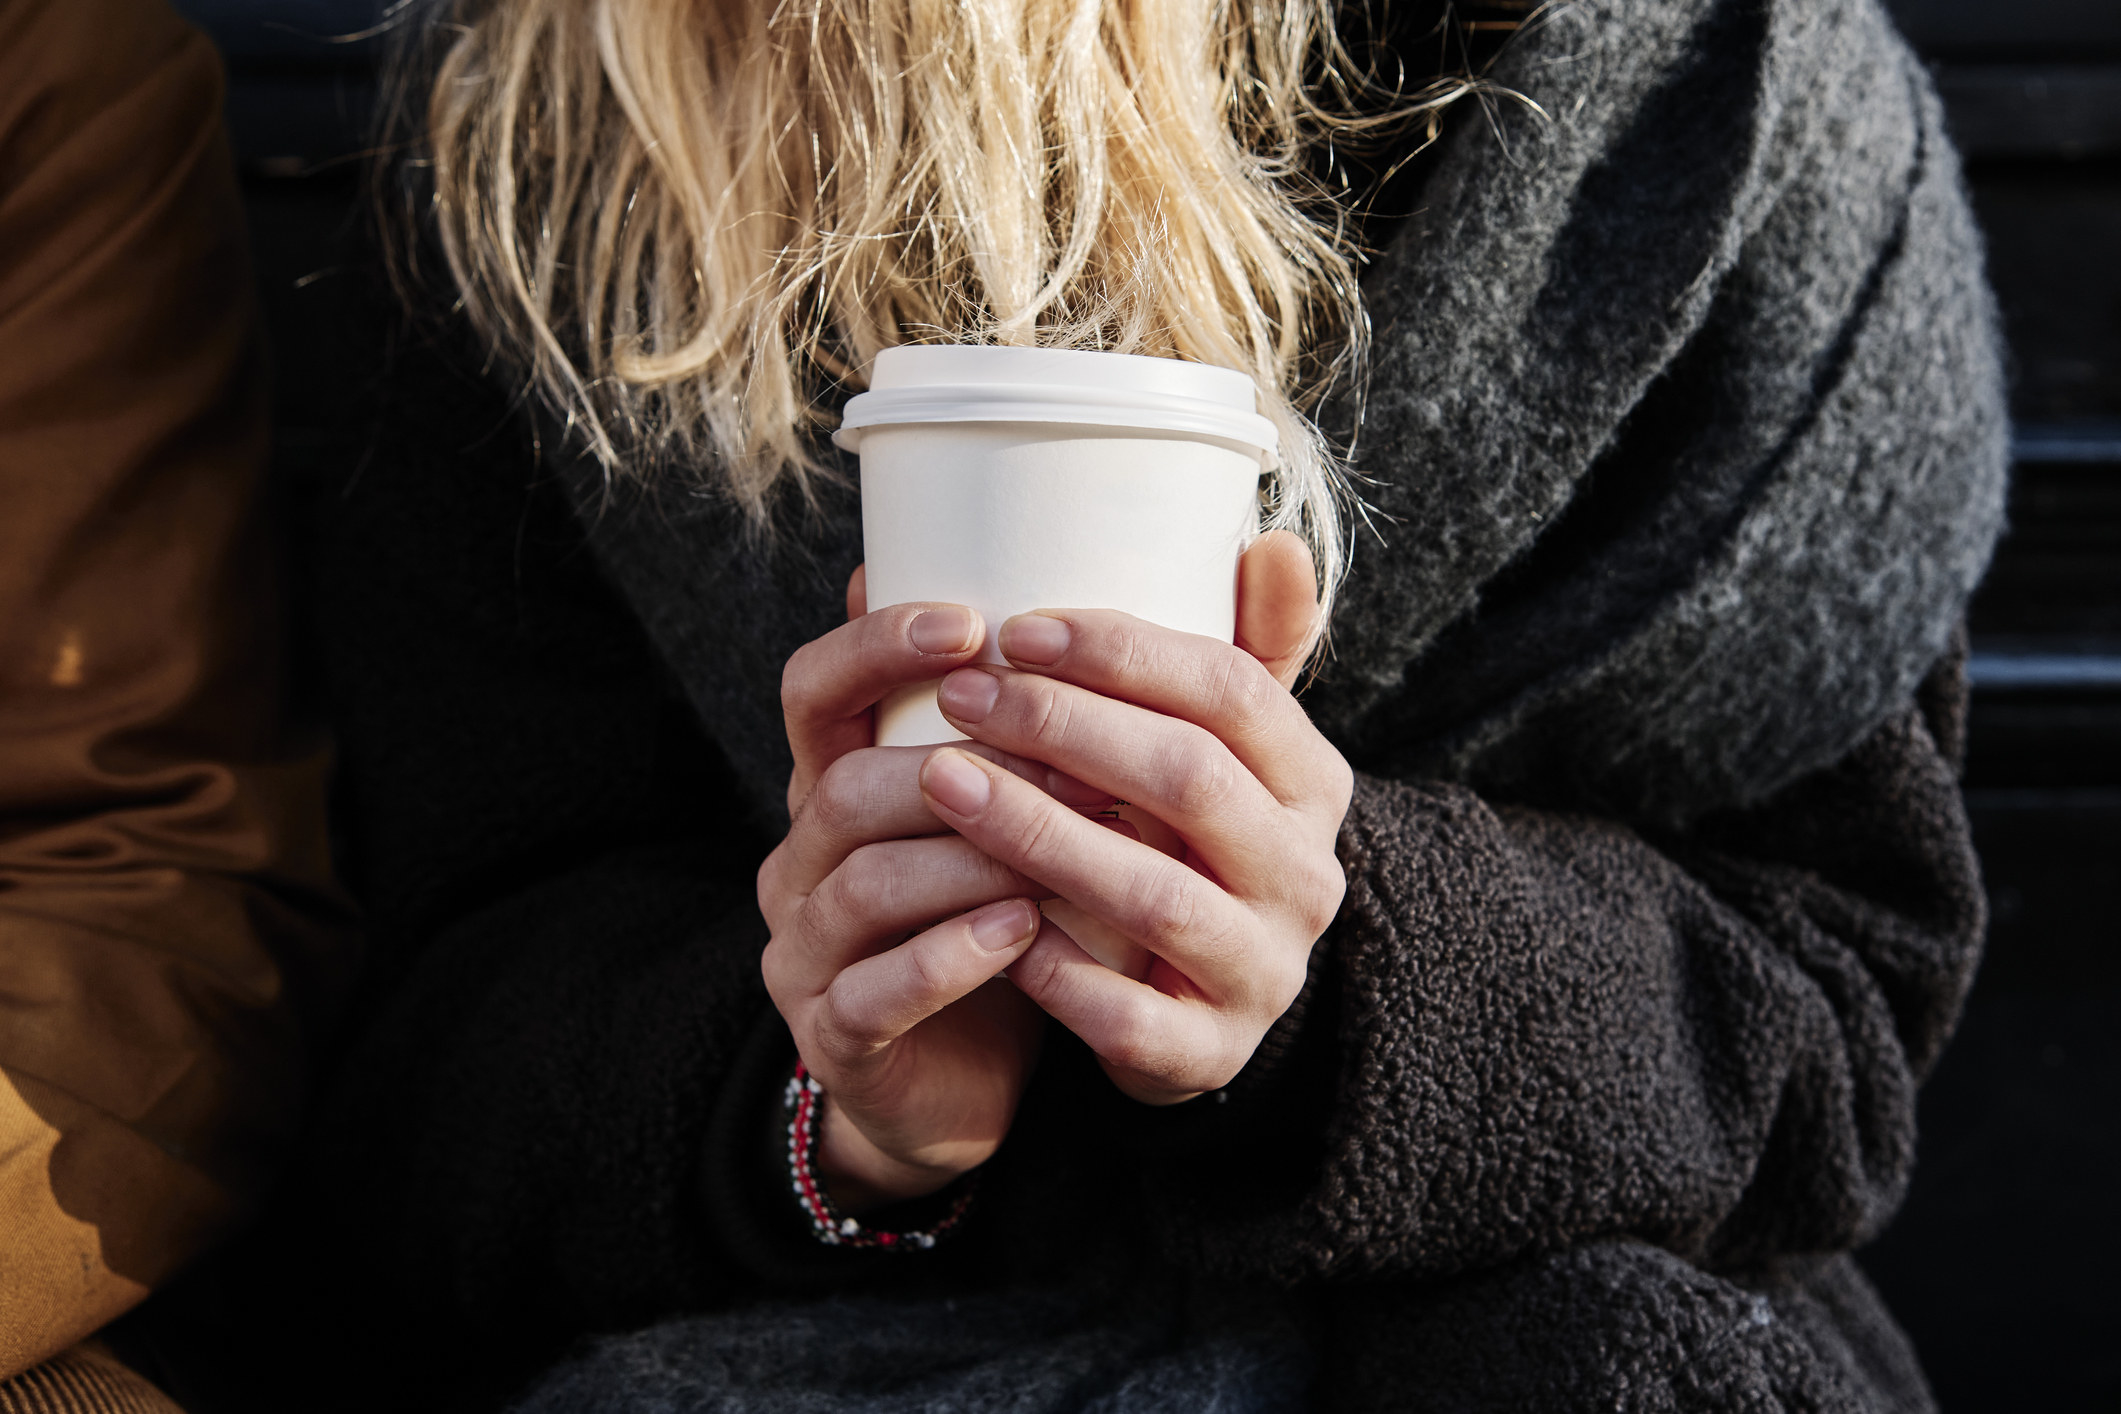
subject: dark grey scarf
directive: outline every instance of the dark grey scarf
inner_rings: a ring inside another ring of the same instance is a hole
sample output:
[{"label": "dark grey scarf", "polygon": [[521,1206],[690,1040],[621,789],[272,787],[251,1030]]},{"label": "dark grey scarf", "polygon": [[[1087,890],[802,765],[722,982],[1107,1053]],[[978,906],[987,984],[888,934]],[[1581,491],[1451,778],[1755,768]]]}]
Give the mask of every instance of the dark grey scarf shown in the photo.
[{"label": "dark grey scarf", "polygon": [[[1461,118],[1415,216],[1366,280],[1378,338],[1357,465],[1372,512],[1335,617],[1332,657],[1306,703],[1360,768],[1462,780],[1499,794],[1667,820],[1754,798],[1841,755],[1909,695],[1960,616],[2001,520],[2006,433],[1995,346],[1978,254],[1952,154],[1921,136],[1938,130],[1929,85],[1874,9],[1708,0],[1585,1],[1558,11],[1513,42],[1493,78],[1543,109],[1500,98]],[[578,474],[574,488],[595,546],[760,804],[776,813],[789,765],[776,703],[780,667],[794,647],[839,622],[842,585],[861,554],[852,463],[812,515],[792,512],[770,550],[712,497],[603,498],[600,479]]]},{"label": "dark grey scarf", "polygon": [[1309,1346],[1297,1324],[1268,1312],[1249,1312],[1224,1329],[1185,1337],[1172,1309],[1091,1310],[1080,1297],[1049,1291],[1017,1291],[962,1300],[843,1299],[761,1307],[694,1321],[679,1321],[613,1340],[551,1373],[513,1414],[848,1414],[1222,1414],[1301,1414],[1312,1375]]}]

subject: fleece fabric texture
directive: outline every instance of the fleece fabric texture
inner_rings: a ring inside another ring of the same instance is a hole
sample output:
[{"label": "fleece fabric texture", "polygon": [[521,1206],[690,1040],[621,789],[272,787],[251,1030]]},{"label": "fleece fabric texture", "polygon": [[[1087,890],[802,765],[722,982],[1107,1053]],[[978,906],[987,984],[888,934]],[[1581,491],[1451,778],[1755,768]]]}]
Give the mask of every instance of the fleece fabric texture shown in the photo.
[{"label": "fleece fabric texture", "polygon": [[1169,1112],[1129,1105],[1058,1030],[962,1238],[920,1257],[830,1251],[805,1240],[777,1164],[775,1101],[789,1046],[762,994],[750,874],[778,828],[787,766],[776,688],[787,653],[833,625],[860,545],[851,488],[832,489],[767,551],[710,495],[610,496],[443,338],[395,348],[358,464],[306,497],[314,634],[342,748],[341,836],[378,959],[301,1171],[256,1243],[159,1307],[194,1353],[233,1331],[225,1360],[195,1359],[185,1397],[198,1410],[272,1407],[237,1375],[270,1359],[349,1372],[342,1407],[568,1410],[1705,1409],[1926,1410],[1912,1354],[1844,1253],[1887,1221],[1908,1178],[1916,1087],[1949,1033],[1978,955],[1984,906],[1954,774],[1965,691],[1948,641],[1999,524],[2004,458],[1994,330],[1976,244],[1930,87],[1871,0],[1583,0],[1519,35],[1491,76],[1540,106],[1501,101],[1453,126],[1410,220],[1368,278],[1380,339],[1360,459],[1383,538],[1362,541],[1310,709],[1363,774],[1340,843],[1350,891],[1302,996],[1228,1090]]}]

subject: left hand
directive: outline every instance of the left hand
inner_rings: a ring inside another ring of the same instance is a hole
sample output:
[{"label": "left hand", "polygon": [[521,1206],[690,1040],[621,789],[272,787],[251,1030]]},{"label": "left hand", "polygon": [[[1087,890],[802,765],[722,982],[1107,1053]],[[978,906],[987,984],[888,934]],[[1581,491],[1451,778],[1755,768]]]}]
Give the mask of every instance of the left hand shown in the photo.
[{"label": "left hand", "polygon": [[1141,981],[1111,970],[1050,923],[1007,974],[1024,994],[1086,1041],[1120,1089],[1144,1103],[1171,1104],[1229,1083],[1303,987],[1311,949],[1337,912],[1346,883],[1333,846],[1353,788],[1351,768],[1311,723],[1288,689],[1318,631],[1309,553],[1295,536],[1275,532],[1256,542],[1241,568],[1239,644],[1179,633],[1115,611],[1054,609],[1013,617],[1000,630],[999,647],[1011,665],[962,667],[945,679],[938,698],[949,722],[974,740],[1051,766],[1138,808],[1177,835],[1176,857],[1142,842],[1137,831],[1088,818],[1019,776],[963,749],[939,748],[922,765],[921,791],[936,816],[997,861],[1032,879],[1154,954]]}]

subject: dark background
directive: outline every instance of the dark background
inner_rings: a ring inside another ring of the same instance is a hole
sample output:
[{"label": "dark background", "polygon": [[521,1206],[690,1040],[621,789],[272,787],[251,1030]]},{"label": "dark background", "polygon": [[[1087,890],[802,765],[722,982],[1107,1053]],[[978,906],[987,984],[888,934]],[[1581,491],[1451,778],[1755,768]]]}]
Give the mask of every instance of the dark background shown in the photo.
[{"label": "dark background", "polygon": [[1966,789],[1991,896],[1988,954],[1959,1032],[1923,1096],[1921,1155],[1903,1214],[1862,1258],[1915,1340],[1945,1411],[2121,1409],[2121,930],[2121,0],[1896,0],[1896,14],[1935,72],[1967,169],[2012,350],[2015,463],[2010,532],[1972,609],[1974,701]]},{"label": "dark background", "polygon": [[[2121,0],[1888,0],[1912,41],[1934,68],[1982,221],[2012,354],[2015,463],[2010,532],[1972,612],[1974,705],[1966,791],[1992,894],[1989,952],[1957,1037],[1924,1094],[1920,1162],[1903,1214],[1862,1259],[1915,1339],[1946,1414],[2121,1407],[2121,1008],[2121,554]],[[276,364],[280,471],[296,483],[332,433],[337,395],[363,372],[335,335],[335,249],[356,208],[360,138],[373,100],[378,0],[178,0],[222,45],[231,69],[229,120],[244,174]]]}]

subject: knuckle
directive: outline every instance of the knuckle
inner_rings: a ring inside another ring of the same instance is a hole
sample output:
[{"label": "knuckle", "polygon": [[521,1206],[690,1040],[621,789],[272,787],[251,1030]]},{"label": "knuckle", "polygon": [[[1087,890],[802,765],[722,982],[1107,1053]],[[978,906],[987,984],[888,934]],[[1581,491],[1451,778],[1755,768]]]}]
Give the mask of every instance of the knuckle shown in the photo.
[{"label": "knuckle", "polygon": [[1292,957],[1270,968],[1268,999],[1272,1014],[1265,1019],[1270,1026],[1285,1014],[1301,994],[1308,979],[1308,955],[1300,957]]},{"label": "knuckle", "polygon": [[805,899],[796,916],[796,922],[803,930],[825,940],[836,939],[866,931],[859,892],[851,891],[837,870]]},{"label": "knuckle", "polygon": [[1047,679],[1012,674],[1004,683],[1004,694],[1017,697],[1021,703],[1020,713],[1027,739],[1034,742],[1053,743],[1064,741],[1070,729],[1072,716],[1064,693]]},{"label": "knuckle", "polygon": [[1161,1026],[1152,1004],[1140,994],[1131,994],[1114,1005],[1105,1044],[1099,1050],[1107,1061],[1133,1071],[1154,1075],[1168,1068],[1169,1057]]},{"label": "knuckle", "polygon": [[1031,809],[1010,833],[1013,857],[1031,864],[1030,873],[1037,874],[1037,861],[1052,859],[1065,849],[1064,827],[1055,807]]},{"label": "knuckle", "polygon": [[776,916],[785,890],[783,879],[786,869],[785,845],[776,848],[762,863],[756,876],[756,894],[761,913],[770,921]]},{"label": "knuckle", "polygon": [[1173,1090],[1205,1092],[1221,1089],[1237,1078],[1253,1049],[1230,1023],[1227,1017],[1218,1016],[1210,1022],[1202,1036],[1169,1066],[1162,1080]]},{"label": "knuckle", "polygon": [[867,928],[881,918],[890,916],[900,893],[901,877],[888,853],[877,845],[864,845],[851,852],[842,862],[829,881],[835,914],[852,926]]},{"label": "knuckle", "polygon": [[815,826],[832,835],[841,836],[851,833],[858,826],[867,797],[865,765],[854,754],[836,759],[820,777],[814,786],[806,812]]},{"label": "knuckle", "polygon": [[1314,859],[1306,870],[1307,879],[1301,902],[1303,922],[1311,929],[1314,940],[1328,928],[1337,916],[1346,891],[1346,873],[1336,857],[1328,856],[1322,859]]},{"label": "knuckle", "polygon": [[1205,1091],[1220,1090],[1235,1081],[1242,1072],[1256,1048],[1256,1040],[1248,1044],[1235,1036],[1226,1035],[1211,1058],[1202,1066],[1195,1085],[1188,1087]]},{"label": "knuckle", "polygon": [[852,1061],[870,1054],[888,1039],[880,1035],[873,1016],[841,986],[836,985],[826,991],[819,1005],[815,1037],[828,1054],[841,1061]]},{"label": "knuckle", "polygon": [[855,651],[864,656],[898,656],[908,653],[911,647],[908,635],[911,623],[925,611],[926,603],[900,603],[870,612],[852,626]]},{"label": "knuckle", "polygon": [[830,941],[859,926],[837,874],[825,880],[803,901],[792,919],[794,927],[820,941]]},{"label": "knuckle", "polygon": [[1329,763],[1326,769],[1326,795],[1335,812],[1334,817],[1336,826],[1345,815],[1351,803],[1354,784],[1354,771],[1343,755],[1329,748]]},{"label": "knuckle", "polygon": [[1274,698],[1284,691],[1261,664],[1244,651],[1233,649],[1219,658],[1220,670],[1212,692],[1217,717],[1241,728],[1257,724],[1271,712]]},{"label": "knuckle", "polygon": [[784,1010],[789,990],[788,964],[786,944],[776,938],[763,950],[760,960],[761,977],[770,996],[777,1006]]},{"label": "knuckle", "polygon": [[1035,944],[1026,954],[1010,967],[1008,975],[1012,983],[1029,998],[1043,1005],[1057,1000],[1063,981],[1061,950]]},{"label": "knuckle", "polygon": [[1178,813],[1192,819],[1211,818],[1222,813],[1238,790],[1241,770],[1235,758],[1206,730],[1194,728],[1183,733],[1166,766],[1164,797]]},{"label": "knuckle", "polygon": [[1139,940],[1154,951],[1162,952],[1185,939],[1193,929],[1198,915],[1198,893],[1193,885],[1194,875],[1182,865],[1166,861],[1143,886],[1138,907],[1138,925],[1142,934]]},{"label": "knuckle", "polygon": [[931,937],[919,942],[906,944],[906,961],[918,996],[931,1001],[949,997],[954,990],[954,978],[942,951],[946,939]]},{"label": "knuckle", "polygon": [[1308,939],[1314,943],[1330,929],[1338,918],[1340,898],[1336,896],[1330,899],[1322,898],[1304,914],[1302,919]]},{"label": "knuckle", "polygon": [[776,935],[784,938],[789,946],[813,954],[831,947],[834,940],[848,930],[849,923],[833,887],[830,879],[805,898],[789,917],[785,932]]},{"label": "knuckle", "polygon": [[1130,623],[1123,623],[1107,631],[1107,649],[1112,665],[1112,673],[1119,681],[1136,681],[1149,667],[1150,652],[1144,638]]},{"label": "knuckle", "polygon": [[817,685],[822,676],[817,670],[821,649],[813,642],[800,646],[784,664],[780,687],[780,699],[784,716],[790,719],[800,719],[807,714],[816,697]]}]

